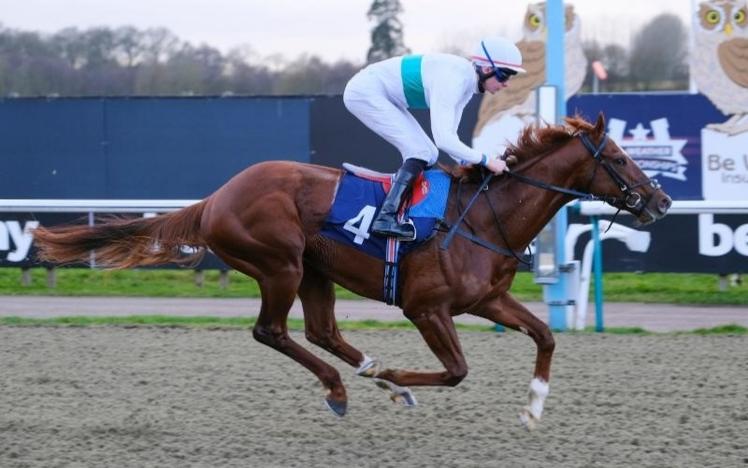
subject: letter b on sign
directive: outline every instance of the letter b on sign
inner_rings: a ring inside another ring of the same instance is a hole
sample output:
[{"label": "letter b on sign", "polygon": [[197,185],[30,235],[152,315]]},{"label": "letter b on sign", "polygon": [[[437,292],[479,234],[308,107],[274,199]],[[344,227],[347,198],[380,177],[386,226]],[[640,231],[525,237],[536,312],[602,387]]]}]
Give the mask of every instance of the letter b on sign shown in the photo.
[{"label": "letter b on sign", "polygon": [[741,255],[748,256],[748,224],[738,227],[734,233],[728,225],[720,223],[713,223],[713,214],[700,214],[698,223],[699,225],[699,254],[707,256],[721,256],[725,255],[731,251],[733,247]]}]

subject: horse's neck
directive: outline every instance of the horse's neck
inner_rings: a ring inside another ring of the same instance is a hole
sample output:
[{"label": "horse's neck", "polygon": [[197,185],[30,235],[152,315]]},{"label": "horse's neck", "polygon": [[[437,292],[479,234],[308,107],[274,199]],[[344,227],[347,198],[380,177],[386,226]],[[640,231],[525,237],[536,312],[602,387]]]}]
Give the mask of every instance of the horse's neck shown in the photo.
[{"label": "horse's neck", "polygon": [[[525,248],[537,235],[540,231],[571,198],[567,195],[533,186],[504,175],[500,180],[493,184],[487,194],[495,211],[495,216],[490,210],[482,210],[474,217],[474,222],[481,225],[484,232],[501,243],[505,243],[498,232],[503,229],[510,248],[517,250]],[[576,176],[577,165],[569,157],[566,164],[552,165],[550,159],[538,161],[521,174],[525,176],[554,185],[570,188]],[[553,154],[544,158],[554,158]],[[557,161],[564,156],[559,155]],[[497,219],[501,227],[497,227]]]},{"label": "horse's neck", "polygon": [[[516,195],[516,202],[509,204],[502,218],[507,226],[507,237],[514,240],[518,245],[525,247],[535,238],[542,229],[571,198],[567,195],[523,184],[515,180],[512,184],[513,190],[509,193],[510,201]],[[555,185],[557,183],[549,182]]]}]

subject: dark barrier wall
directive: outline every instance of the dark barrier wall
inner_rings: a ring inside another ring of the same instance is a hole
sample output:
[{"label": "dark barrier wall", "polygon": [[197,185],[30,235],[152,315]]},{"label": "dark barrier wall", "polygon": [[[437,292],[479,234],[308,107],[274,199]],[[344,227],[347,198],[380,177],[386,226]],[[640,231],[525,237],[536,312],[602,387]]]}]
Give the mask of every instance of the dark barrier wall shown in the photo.
[{"label": "dark barrier wall", "polygon": [[[155,199],[203,198],[240,170],[259,161],[281,159],[309,162],[336,167],[346,161],[384,171],[394,171],[401,161],[396,149],[369,130],[346,110],[340,96],[257,98],[247,97],[205,98],[0,99],[0,153],[3,164],[0,174],[0,198],[127,198]],[[722,164],[705,174],[702,153],[717,154],[721,148],[701,141],[705,125],[727,120],[704,96],[683,94],[661,95],[580,95],[569,100],[568,113],[578,113],[592,120],[601,110],[607,115],[610,134],[677,200],[717,199],[746,189],[746,183],[739,184],[739,176],[729,174],[725,164],[729,158],[745,173],[746,155],[721,155]],[[470,143],[480,101],[476,96],[466,107],[458,133],[463,141]],[[428,112],[419,110],[414,115],[430,134]],[[744,149],[748,135],[726,144]],[[736,182],[724,185],[725,176]],[[441,161],[452,162],[444,154]]]},{"label": "dark barrier wall", "polygon": [[[311,162],[327,166],[338,167],[344,162],[365,166],[375,170],[393,172],[398,168],[402,161],[399,152],[391,145],[363,125],[360,121],[347,111],[340,96],[314,98],[311,107]],[[475,127],[480,99],[475,96],[465,109],[458,131],[460,139],[469,144],[472,138],[472,129]],[[430,137],[431,135],[430,124],[428,111],[414,110],[413,114]],[[440,161],[450,164],[454,161],[444,153],[440,153]]]},{"label": "dark barrier wall", "polygon": [[309,98],[103,98],[99,99],[0,99],[0,153],[3,165],[0,175],[0,198],[110,199],[193,199],[205,197],[236,173],[250,165],[264,160],[281,159],[309,162]]}]

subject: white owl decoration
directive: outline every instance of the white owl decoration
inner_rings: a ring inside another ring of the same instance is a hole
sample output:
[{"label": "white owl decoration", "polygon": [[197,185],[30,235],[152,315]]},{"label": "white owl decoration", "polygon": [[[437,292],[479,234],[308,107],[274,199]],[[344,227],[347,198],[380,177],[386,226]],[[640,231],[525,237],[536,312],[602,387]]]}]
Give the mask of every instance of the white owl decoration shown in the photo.
[{"label": "white owl decoration", "polygon": [[[545,48],[547,34],[545,1],[528,5],[523,24],[523,38],[517,45],[523,55],[523,66],[528,72],[511,78],[509,87],[493,95],[485,95],[481,103],[477,123],[473,133],[473,145],[476,149],[493,153],[502,152],[507,140],[513,140],[524,126],[535,122],[536,107],[534,90],[545,82],[546,72]],[[580,21],[572,5],[567,4],[565,8],[565,65],[566,69],[565,84],[565,94],[567,99],[577,93],[582,86],[587,70],[587,61],[582,48]]]},{"label": "white owl decoration", "polygon": [[731,135],[748,132],[748,12],[745,0],[710,0],[699,4],[699,8],[694,17],[694,49],[691,55],[691,75],[701,93],[708,97],[716,107],[726,114],[731,116],[727,122],[707,125],[710,129]]}]

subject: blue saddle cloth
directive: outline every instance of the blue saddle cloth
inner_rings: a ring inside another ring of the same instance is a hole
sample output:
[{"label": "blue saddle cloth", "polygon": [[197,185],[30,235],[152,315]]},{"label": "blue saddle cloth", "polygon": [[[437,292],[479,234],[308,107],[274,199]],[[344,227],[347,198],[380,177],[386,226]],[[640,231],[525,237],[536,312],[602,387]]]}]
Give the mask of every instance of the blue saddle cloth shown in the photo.
[{"label": "blue saddle cloth", "polygon": [[[385,186],[389,190],[389,182],[361,177],[345,171],[341,179],[332,208],[321,231],[322,235],[335,241],[352,247],[367,254],[386,261],[388,245],[386,237],[375,235],[370,232],[371,225],[377,214],[385,197]],[[450,176],[440,169],[435,168],[426,171],[414,183],[411,207],[407,208],[406,216],[414,222],[416,229],[416,240],[409,242],[397,242],[395,258],[399,259],[435,235],[434,227],[437,221],[444,217],[451,180]]]}]

